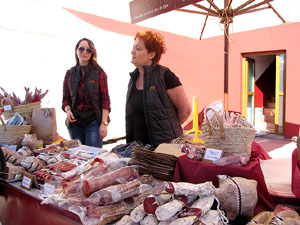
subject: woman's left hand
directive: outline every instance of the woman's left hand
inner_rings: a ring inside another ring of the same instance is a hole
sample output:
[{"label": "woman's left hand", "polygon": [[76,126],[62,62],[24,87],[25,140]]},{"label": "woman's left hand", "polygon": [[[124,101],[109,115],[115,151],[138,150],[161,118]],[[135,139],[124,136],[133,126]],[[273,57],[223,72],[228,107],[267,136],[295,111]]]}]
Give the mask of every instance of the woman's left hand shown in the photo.
[{"label": "woman's left hand", "polygon": [[102,123],[101,124],[99,128],[100,139],[104,140],[103,139],[107,136],[107,126]]}]

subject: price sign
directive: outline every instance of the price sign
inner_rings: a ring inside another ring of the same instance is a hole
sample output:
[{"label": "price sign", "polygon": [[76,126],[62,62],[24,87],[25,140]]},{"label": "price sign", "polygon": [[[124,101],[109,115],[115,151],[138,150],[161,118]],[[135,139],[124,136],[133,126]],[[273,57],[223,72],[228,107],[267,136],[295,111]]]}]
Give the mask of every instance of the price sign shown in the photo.
[{"label": "price sign", "polygon": [[29,191],[31,190],[31,188],[33,180],[33,175],[29,174],[30,173],[25,172],[23,176],[23,178],[21,184],[21,188],[23,188]]},{"label": "price sign", "polygon": [[8,111],[12,110],[12,109],[11,105],[4,105],[3,109],[4,107],[4,111]]},{"label": "price sign", "polygon": [[205,152],[204,159],[206,161],[215,161],[221,158],[223,153],[223,149],[219,149],[210,147],[207,147]]}]

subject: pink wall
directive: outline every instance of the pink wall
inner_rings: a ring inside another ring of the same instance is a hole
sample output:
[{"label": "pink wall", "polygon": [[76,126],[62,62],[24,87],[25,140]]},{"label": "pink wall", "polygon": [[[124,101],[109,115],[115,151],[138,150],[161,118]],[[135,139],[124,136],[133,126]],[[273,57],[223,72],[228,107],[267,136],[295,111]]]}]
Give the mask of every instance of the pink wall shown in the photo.
[{"label": "pink wall", "polygon": [[[286,137],[291,137],[297,135],[300,122],[300,104],[297,97],[300,96],[300,67],[298,66],[300,57],[300,23],[292,23],[277,26],[232,34],[230,35],[229,70],[229,111],[241,112],[242,108],[242,102],[241,98],[242,94],[241,84],[242,70],[242,53],[256,53],[282,50],[286,51],[286,125]],[[192,103],[192,97],[195,95],[198,101],[199,112],[208,104],[219,99],[223,99],[224,81],[224,37],[220,36],[206,39],[200,41],[198,40],[173,34],[166,32],[160,31],[165,38],[167,47],[167,51],[166,55],[162,56],[161,64],[167,66],[180,77],[189,98]],[[118,33],[133,36],[137,30],[144,30],[149,28],[142,27],[80,12],[68,9],[69,12],[87,22],[103,29]]]}]

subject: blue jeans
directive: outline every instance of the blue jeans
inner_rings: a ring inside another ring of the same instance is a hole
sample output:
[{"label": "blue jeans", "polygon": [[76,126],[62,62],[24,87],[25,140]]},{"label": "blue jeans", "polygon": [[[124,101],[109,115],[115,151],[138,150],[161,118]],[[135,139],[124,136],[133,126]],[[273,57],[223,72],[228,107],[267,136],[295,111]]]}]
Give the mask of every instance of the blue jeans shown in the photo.
[{"label": "blue jeans", "polygon": [[90,146],[102,148],[103,141],[104,140],[100,139],[99,129],[100,125],[97,120],[94,120],[94,121],[84,127],[82,127],[75,123],[70,123],[68,129],[71,139],[76,139],[80,140],[81,144]]}]

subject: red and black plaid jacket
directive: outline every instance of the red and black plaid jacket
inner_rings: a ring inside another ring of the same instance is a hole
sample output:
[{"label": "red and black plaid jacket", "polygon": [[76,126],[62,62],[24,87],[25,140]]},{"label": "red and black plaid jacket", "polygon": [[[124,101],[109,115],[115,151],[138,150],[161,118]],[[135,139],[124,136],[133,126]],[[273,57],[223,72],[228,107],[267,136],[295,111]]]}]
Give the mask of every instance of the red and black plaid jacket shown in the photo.
[{"label": "red and black plaid jacket", "polygon": [[[75,112],[79,112],[84,111],[93,110],[93,107],[90,100],[88,96],[88,94],[84,87],[85,86],[84,82],[84,78],[81,74],[80,81],[78,88],[77,103],[75,106],[77,108],[71,109]],[[107,77],[106,73],[102,70],[101,71],[99,81],[100,88],[102,101],[102,109],[106,109],[110,111],[111,110],[110,105],[110,99],[108,91],[107,78]],[[63,92],[62,109],[64,110],[67,105],[71,106],[72,105],[71,101],[71,97],[69,87],[69,83],[70,71],[69,69],[66,73],[64,80],[63,88]]]}]

